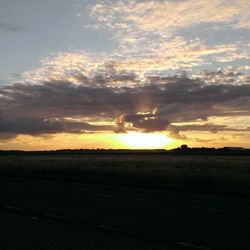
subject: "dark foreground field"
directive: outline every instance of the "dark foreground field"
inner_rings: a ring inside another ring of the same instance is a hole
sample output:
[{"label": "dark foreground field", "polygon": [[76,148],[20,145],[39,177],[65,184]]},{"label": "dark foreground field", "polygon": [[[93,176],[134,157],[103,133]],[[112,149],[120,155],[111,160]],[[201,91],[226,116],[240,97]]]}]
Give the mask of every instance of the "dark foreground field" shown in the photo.
[{"label": "dark foreground field", "polygon": [[250,241],[250,203],[249,199],[250,175],[250,157],[206,156],[98,156],[91,156],[1,156],[0,161],[0,216],[1,222],[0,233],[0,249],[108,249],[201,249],[205,250],[218,249],[234,250],[249,249]]},{"label": "dark foreground field", "polygon": [[250,191],[250,156],[186,156],[180,155],[176,156],[164,155],[117,155],[113,156],[107,155],[87,155],[83,156],[0,156],[0,174],[3,176],[20,176],[36,178],[43,178],[91,182],[106,184],[135,186],[157,188],[179,188],[214,191],[221,189],[238,190],[245,192]]}]

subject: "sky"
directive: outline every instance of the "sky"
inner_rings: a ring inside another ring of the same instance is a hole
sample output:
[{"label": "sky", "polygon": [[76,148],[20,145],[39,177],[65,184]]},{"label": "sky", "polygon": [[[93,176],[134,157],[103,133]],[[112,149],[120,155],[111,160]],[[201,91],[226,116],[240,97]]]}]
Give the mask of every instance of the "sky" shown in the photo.
[{"label": "sky", "polygon": [[187,144],[192,147],[220,147],[229,146],[250,148],[250,0],[115,0],[0,0],[0,149],[38,150],[68,148],[172,148]]}]

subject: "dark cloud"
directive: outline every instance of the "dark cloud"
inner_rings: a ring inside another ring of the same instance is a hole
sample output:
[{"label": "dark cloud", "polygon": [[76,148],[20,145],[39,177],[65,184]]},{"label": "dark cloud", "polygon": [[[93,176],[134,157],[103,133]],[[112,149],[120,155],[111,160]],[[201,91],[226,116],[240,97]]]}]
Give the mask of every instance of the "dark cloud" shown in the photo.
[{"label": "dark cloud", "polygon": [[[173,136],[185,139],[184,135],[180,135],[180,131],[190,131],[190,130],[215,132],[220,131],[229,131],[224,125],[210,125],[173,127],[172,123],[202,120],[206,121],[210,116],[236,116],[243,115],[250,116],[250,84],[206,84],[200,78],[192,79],[185,75],[169,77],[148,77],[145,82],[138,83],[138,77],[131,74],[118,76],[116,71],[116,78],[107,77],[107,72],[103,75],[98,73],[105,81],[101,84],[96,84],[96,77],[88,78],[84,77],[81,84],[76,85],[68,81],[50,81],[38,84],[18,83],[0,87],[0,134],[26,134],[35,135],[65,132],[73,133],[103,131],[125,132],[129,129],[144,131],[148,132],[169,130]],[[129,87],[114,84],[115,78],[121,82],[136,79],[134,85]],[[95,121],[107,121],[110,125],[103,126],[95,125]],[[79,117],[80,121],[73,119],[67,119]],[[111,124],[112,120],[116,127]]]},{"label": "dark cloud", "polygon": [[116,126],[114,130],[115,133],[125,133],[127,132],[125,126],[124,118],[125,117],[121,116],[117,118],[115,122]]},{"label": "dark cloud", "polygon": [[11,32],[16,32],[21,30],[22,28],[21,26],[12,24],[3,20],[0,20],[0,31]]},{"label": "dark cloud", "polygon": [[210,83],[217,84],[243,84],[250,83],[250,80],[249,75],[231,67],[228,67],[228,68],[221,70],[223,69],[220,69],[216,71],[202,71],[199,76],[200,79],[205,83],[212,84]]},{"label": "dark cloud", "polygon": [[[187,132],[188,131],[193,131],[206,132],[217,133],[222,131],[233,132],[237,131],[238,132],[250,132],[250,128],[249,127],[245,128],[235,128],[227,127],[226,125],[206,124],[196,125],[198,124],[194,124],[192,125],[177,125],[179,126],[172,125],[168,126],[169,136],[170,137],[175,139],[179,139],[184,140],[189,139],[183,133]],[[197,138],[194,140],[198,141],[199,140]],[[202,142],[202,140],[201,140],[198,142]],[[181,133],[182,131],[182,135]]]},{"label": "dark cloud", "polygon": [[[225,125],[207,124],[193,124],[191,125],[181,125],[175,126],[177,125],[172,125],[168,126],[168,130],[169,132],[168,136],[175,139],[182,140],[193,140],[202,143],[211,141],[215,141],[217,140],[222,141],[223,137],[218,138],[214,139],[204,140],[201,138],[190,138],[185,135],[185,132],[191,131],[196,132],[208,132],[216,134],[216,133],[221,132],[242,132],[241,137],[244,137],[249,136],[250,128],[250,127],[242,128],[229,127]],[[238,136],[232,135],[236,138]]]},{"label": "dark cloud", "polygon": [[124,121],[132,124],[134,128],[142,129],[146,132],[162,131],[166,130],[166,128],[169,123],[169,121],[165,118],[158,117],[154,114],[135,114],[131,115],[125,115],[124,117]]},{"label": "dark cloud", "polygon": [[7,119],[0,116],[0,134],[2,138],[10,137],[14,137],[19,134],[36,135],[46,134],[63,133],[61,132],[70,133],[82,133],[94,131],[111,130],[114,128],[110,126],[100,126],[89,124],[85,122],[67,121],[69,120],[52,118],[48,119],[46,118],[30,117],[26,117],[18,116],[7,118]]},{"label": "dark cloud", "polygon": [[180,134],[180,130],[176,130],[173,128],[172,127],[169,131],[168,137],[169,136],[171,138],[179,140],[185,140],[190,139],[185,136],[186,135]]},{"label": "dark cloud", "polygon": [[207,124],[201,124],[203,125],[182,125],[174,126],[172,125],[167,128],[169,129],[177,132],[184,131],[207,131],[212,133],[216,133],[222,131],[250,131],[250,129],[248,128],[240,129],[227,127],[226,125]]}]

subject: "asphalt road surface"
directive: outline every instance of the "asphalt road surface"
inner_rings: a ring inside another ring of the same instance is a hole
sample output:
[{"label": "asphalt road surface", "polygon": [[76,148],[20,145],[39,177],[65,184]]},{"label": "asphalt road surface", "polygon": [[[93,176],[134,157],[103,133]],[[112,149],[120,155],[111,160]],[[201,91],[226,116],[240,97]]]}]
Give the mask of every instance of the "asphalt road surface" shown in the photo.
[{"label": "asphalt road surface", "polygon": [[171,249],[222,249],[231,250],[250,249],[250,200],[246,197],[234,197],[219,195],[177,191],[157,190],[78,183],[32,179],[0,177],[0,210],[5,213],[28,217],[41,219],[45,221],[55,221],[62,226],[67,225],[75,226],[82,229],[86,228],[95,232],[101,232],[141,241]]}]

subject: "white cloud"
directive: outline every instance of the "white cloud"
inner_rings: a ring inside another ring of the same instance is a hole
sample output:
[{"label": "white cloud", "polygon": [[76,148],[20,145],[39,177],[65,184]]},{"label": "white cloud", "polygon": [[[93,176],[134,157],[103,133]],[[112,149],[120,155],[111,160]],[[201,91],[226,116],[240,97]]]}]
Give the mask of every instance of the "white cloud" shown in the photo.
[{"label": "white cloud", "polygon": [[247,0],[232,0],[228,1],[222,0],[197,0],[175,1],[161,1],[157,0],[151,1],[128,1],[124,0],[113,3],[105,1],[91,6],[91,16],[99,22],[100,27],[106,27],[117,31],[121,40],[123,37],[123,42],[133,43],[142,36],[154,34],[164,38],[169,36],[175,31],[181,28],[185,28],[202,23],[207,23],[216,24],[220,23],[229,25],[235,28],[250,28],[250,24],[249,20],[250,14],[250,2]]},{"label": "white cloud", "polygon": [[[250,19],[250,2],[245,0],[203,0],[167,1],[154,0],[148,1],[134,1],[122,0],[113,2],[107,0],[89,6],[90,10],[90,15],[96,22],[92,27],[106,28],[111,30],[115,39],[117,40],[119,47],[113,54],[117,56],[123,57],[133,65],[136,62],[151,70],[173,70],[188,69],[206,64],[210,64],[215,61],[218,63],[227,63],[249,58],[249,54],[243,44],[244,43],[237,41],[241,38],[234,37],[231,43],[226,43],[215,39],[213,45],[209,44],[194,34],[194,39],[188,39],[180,32],[200,24],[205,24],[210,25],[210,30],[216,27],[217,31],[224,27],[233,29],[243,28],[250,29],[249,21]],[[208,56],[214,56],[209,59]]]}]

